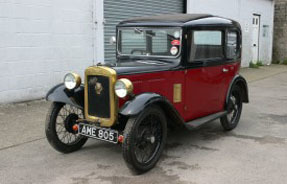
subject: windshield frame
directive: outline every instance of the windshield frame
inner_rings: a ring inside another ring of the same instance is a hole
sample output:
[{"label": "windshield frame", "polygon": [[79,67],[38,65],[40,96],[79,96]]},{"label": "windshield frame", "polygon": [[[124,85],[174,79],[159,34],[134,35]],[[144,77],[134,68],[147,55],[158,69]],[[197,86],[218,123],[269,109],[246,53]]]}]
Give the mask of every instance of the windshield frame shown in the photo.
[{"label": "windshield frame", "polygon": [[[177,59],[181,56],[182,52],[182,35],[183,31],[182,27],[174,27],[170,26],[164,27],[158,27],[148,26],[142,27],[136,26],[132,26],[130,27],[118,27],[117,32],[117,37],[116,50],[117,56],[121,57],[138,58],[144,58],[148,59],[153,58],[172,59]],[[170,55],[171,56],[157,55],[139,55],[133,54],[135,55],[129,54],[122,54],[119,50],[119,46],[120,42],[119,37],[121,29],[122,30],[135,30],[133,29],[148,30],[153,30],[157,29],[161,30],[174,29],[178,29],[180,32],[180,38],[179,36],[180,41],[179,50],[178,54],[174,56]]]}]

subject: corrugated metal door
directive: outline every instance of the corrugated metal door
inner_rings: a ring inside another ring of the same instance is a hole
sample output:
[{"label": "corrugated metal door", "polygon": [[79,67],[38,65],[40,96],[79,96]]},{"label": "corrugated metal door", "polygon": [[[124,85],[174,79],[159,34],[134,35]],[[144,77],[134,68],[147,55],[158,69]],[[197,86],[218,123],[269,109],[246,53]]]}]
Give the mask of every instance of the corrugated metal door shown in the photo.
[{"label": "corrugated metal door", "polygon": [[121,21],[133,17],[145,16],[161,14],[176,13],[181,13],[185,12],[184,8],[185,8],[184,4],[185,0],[104,0],[104,15],[105,23],[104,30],[105,52],[105,62],[115,62],[115,46],[110,45],[109,42],[111,36],[115,36],[116,28],[115,26]]}]

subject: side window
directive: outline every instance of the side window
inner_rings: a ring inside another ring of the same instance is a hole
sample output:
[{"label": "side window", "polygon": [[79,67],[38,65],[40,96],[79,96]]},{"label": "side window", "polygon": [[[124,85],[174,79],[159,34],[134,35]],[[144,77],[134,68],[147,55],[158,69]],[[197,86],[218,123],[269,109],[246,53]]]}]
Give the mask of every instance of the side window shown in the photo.
[{"label": "side window", "polygon": [[215,59],[219,59],[224,57],[223,50],[223,32],[218,30],[212,30],[208,31],[193,31],[192,34],[192,39],[189,62],[203,60]]},{"label": "side window", "polygon": [[238,33],[234,31],[229,31],[231,32],[228,32],[227,36],[227,40],[226,55],[228,59],[236,59],[238,56],[239,51],[238,38]]}]

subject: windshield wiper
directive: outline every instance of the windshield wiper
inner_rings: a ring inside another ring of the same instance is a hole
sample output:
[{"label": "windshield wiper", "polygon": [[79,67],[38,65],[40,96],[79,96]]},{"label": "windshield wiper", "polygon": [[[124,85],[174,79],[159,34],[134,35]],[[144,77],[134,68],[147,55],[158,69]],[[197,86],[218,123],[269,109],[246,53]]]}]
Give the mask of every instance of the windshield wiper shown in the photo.
[{"label": "windshield wiper", "polygon": [[134,28],[134,31],[139,34],[140,34],[144,31],[143,30],[138,28]]},{"label": "windshield wiper", "polygon": [[155,59],[158,61],[166,63],[174,63],[172,61],[161,59]]},{"label": "windshield wiper", "polygon": [[[151,37],[151,38],[155,36],[155,35],[156,34],[151,31],[145,31],[145,34],[146,36]],[[134,29],[135,33],[140,34],[142,34],[144,31],[143,29],[135,28]]]},{"label": "windshield wiper", "polygon": [[139,60],[135,62],[145,64],[160,65],[163,65],[163,63],[160,63],[156,61],[148,60]]},{"label": "windshield wiper", "polygon": [[155,60],[151,59],[145,59],[143,60],[139,60],[135,62],[150,64],[153,64],[160,65],[168,63],[174,63],[171,61],[160,59],[153,59]]}]

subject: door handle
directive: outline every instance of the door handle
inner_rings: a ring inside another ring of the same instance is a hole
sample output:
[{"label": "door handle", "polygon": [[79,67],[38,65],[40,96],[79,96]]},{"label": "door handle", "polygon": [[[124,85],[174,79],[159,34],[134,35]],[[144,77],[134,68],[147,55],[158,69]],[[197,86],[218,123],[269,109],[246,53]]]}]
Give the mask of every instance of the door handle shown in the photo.
[{"label": "door handle", "polygon": [[224,69],[223,67],[222,72],[226,73],[230,71],[229,70],[225,68]]}]

